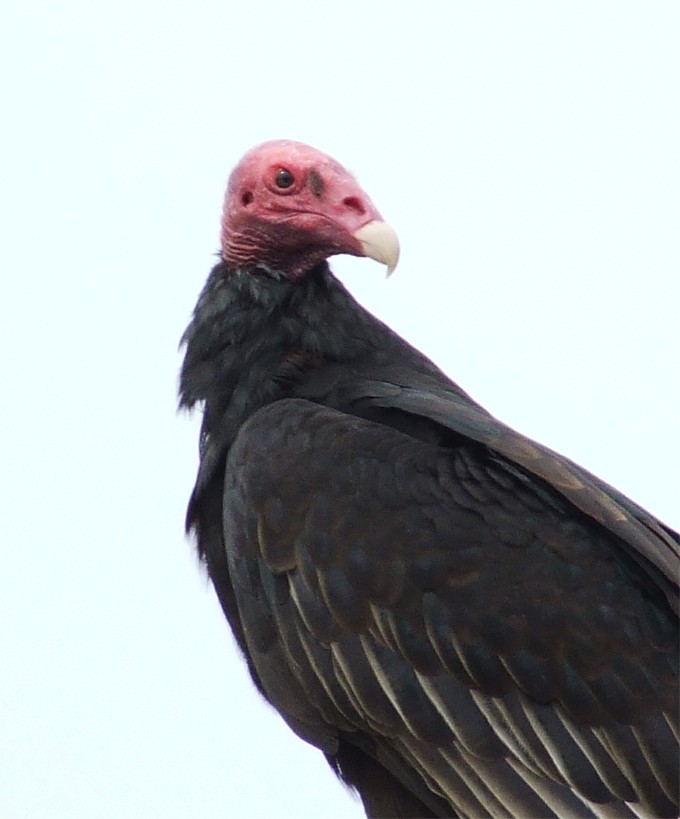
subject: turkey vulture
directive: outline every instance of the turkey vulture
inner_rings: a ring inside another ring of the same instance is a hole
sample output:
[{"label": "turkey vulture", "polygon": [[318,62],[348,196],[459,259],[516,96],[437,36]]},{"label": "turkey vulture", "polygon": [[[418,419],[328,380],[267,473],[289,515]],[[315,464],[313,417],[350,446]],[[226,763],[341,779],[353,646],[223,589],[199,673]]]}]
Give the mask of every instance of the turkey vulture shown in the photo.
[{"label": "turkey vulture", "polygon": [[223,211],[220,260],[209,275],[183,339],[186,350],[180,381],[181,406],[203,405],[199,469],[186,520],[256,686],[298,736],[320,749],[341,779],[358,791],[368,817],[569,817],[678,816],[678,601],[679,535],[583,468],[499,423],[427,359],[359,305],[330,271],[327,258],[336,254],[367,256],[393,267],[399,254],[396,237],[354,178],[329,156],[300,143],[274,140],[248,152],[230,176]]}]

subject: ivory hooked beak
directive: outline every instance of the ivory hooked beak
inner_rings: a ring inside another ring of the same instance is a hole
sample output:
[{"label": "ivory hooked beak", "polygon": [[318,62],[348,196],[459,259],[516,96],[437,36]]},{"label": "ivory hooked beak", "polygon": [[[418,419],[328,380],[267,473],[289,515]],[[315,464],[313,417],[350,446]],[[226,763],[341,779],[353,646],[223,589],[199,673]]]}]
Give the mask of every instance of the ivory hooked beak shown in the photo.
[{"label": "ivory hooked beak", "polygon": [[373,220],[352,234],[361,244],[365,256],[387,265],[387,276],[391,275],[397,265],[399,257],[399,240],[393,228],[384,221]]}]

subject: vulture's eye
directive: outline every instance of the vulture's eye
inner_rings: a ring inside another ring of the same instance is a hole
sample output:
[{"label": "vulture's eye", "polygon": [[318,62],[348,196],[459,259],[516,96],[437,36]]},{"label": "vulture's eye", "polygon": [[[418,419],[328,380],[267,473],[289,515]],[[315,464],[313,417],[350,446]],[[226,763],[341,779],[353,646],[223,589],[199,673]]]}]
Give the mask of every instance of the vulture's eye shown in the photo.
[{"label": "vulture's eye", "polygon": [[293,175],[289,170],[282,168],[277,171],[275,178],[275,183],[278,188],[283,189],[290,188],[294,184],[295,180]]}]

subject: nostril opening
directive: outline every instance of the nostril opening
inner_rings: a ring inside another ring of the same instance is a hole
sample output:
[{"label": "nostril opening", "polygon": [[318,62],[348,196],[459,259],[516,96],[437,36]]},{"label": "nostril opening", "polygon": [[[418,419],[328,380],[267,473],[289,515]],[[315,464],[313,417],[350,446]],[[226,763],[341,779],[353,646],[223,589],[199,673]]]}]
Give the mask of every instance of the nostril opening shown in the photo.
[{"label": "nostril opening", "polygon": [[350,196],[343,199],[343,204],[348,208],[354,211],[360,215],[364,215],[366,212],[366,210],[360,199],[354,196]]},{"label": "nostril opening", "polygon": [[243,206],[247,206],[252,203],[254,197],[253,196],[252,192],[248,191],[242,195],[241,201]]}]

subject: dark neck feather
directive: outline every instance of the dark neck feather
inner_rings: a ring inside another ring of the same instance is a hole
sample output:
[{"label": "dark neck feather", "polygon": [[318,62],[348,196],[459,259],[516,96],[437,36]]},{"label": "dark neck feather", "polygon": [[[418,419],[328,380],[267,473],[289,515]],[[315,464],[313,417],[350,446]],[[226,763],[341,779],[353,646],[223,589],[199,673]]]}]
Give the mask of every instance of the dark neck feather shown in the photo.
[{"label": "dark neck feather", "polygon": [[378,322],[359,306],[331,272],[326,262],[319,264],[301,280],[293,282],[266,271],[233,271],[222,261],[212,271],[198,301],[193,318],[183,337],[186,353],[180,377],[180,406],[188,408],[203,402],[204,412],[202,438],[219,437],[222,450],[229,445],[240,425],[261,406],[291,394],[296,380],[304,375],[305,370],[323,364],[351,360],[361,356],[372,347],[371,339]]}]

